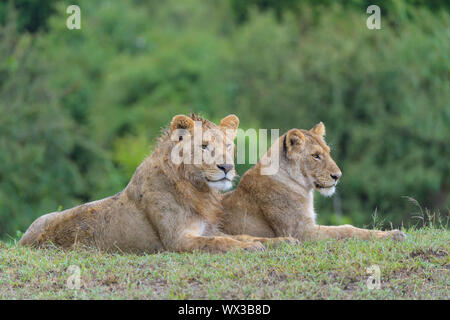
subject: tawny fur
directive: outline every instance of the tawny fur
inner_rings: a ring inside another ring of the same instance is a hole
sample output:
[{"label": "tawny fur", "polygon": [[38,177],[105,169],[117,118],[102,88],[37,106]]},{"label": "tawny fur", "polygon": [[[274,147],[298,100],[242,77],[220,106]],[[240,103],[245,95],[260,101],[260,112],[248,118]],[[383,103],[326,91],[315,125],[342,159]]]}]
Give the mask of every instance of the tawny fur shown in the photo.
[{"label": "tawny fur", "polygon": [[[217,225],[222,212],[220,192],[214,188],[209,186],[207,178],[213,179],[221,172],[216,163],[209,164],[174,164],[171,160],[171,151],[177,143],[192,143],[180,136],[179,141],[171,139],[171,133],[177,129],[186,130],[189,135],[193,133],[194,120],[200,122],[203,130],[216,129],[227,134],[230,129],[234,134],[240,121],[233,115],[224,118],[218,126],[195,115],[189,116],[178,115],[173,118],[169,129],[161,137],[155,150],[137,169],[127,187],[115,196],[85,204],[60,212],[49,213],[38,218],[28,229],[20,241],[19,245],[45,246],[51,244],[65,248],[72,248],[76,245],[93,247],[106,251],[148,253],[166,250],[181,252],[185,251],[202,250],[221,252],[236,248],[245,249],[263,249],[261,242],[271,243],[274,239],[260,239],[244,235],[228,236],[219,231]],[[227,139],[216,139],[208,142],[218,149],[222,148],[233,143],[234,136]],[[278,241],[290,241],[283,238]]]},{"label": "tawny fur", "polygon": [[[267,152],[257,164],[243,175],[236,190],[226,193],[222,201],[224,212],[222,216],[221,228],[227,234],[247,234],[259,237],[272,237],[291,236],[297,239],[303,240],[357,238],[364,239],[376,238],[402,240],[407,236],[399,230],[383,231],[361,229],[350,225],[332,226],[323,226],[316,224],[316,216],[313,205],[314,189],[328,196],[333,193],[336,184],[341,175],[341,171],[331,157],[329,148],[324,141],[325,129],[324,123],[320,123],[310,130],[304,130],[292,129],[282,136]],[[279,170],[273,175],[261,175],[263,163],[269,163],[272,155],[277,151],[279,155]]]}]

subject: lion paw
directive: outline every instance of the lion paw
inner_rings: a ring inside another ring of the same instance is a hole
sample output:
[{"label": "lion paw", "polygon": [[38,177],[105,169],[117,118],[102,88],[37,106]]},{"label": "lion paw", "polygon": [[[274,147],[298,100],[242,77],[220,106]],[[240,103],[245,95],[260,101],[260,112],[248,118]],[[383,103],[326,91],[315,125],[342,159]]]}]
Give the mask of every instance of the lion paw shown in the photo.
[{"label": "lion paw", "polygon": [[243,243],[243,244],[241,248],[248,251],[263,251],[265,250],[265,246],[262,243],[258,241],[253,241],[255,242],[247,242]]},{"label": "lion paw", "polygon": [[301,241],[299,239],[291,237],[285,237],[284,239],[284,243],[285,242],[292,245],[297,245],[301,243]]},{"label": "lion paw", "polygon": [[407,237],[407,235],[403,232],[399,230],[390,230],[392,231],[388,231],[387,238],[398,241],[402,241],[406,239]]}]

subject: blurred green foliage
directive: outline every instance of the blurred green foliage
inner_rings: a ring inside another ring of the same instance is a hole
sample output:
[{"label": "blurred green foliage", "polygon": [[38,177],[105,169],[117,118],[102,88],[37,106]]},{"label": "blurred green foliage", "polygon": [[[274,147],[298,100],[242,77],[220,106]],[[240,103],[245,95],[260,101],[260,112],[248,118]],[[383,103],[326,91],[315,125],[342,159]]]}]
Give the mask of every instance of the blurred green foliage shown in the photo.
[{"label": "blurred green foliage", "polygon": [[59,202],[65,202],[69,205],[76,204],[75,195],[83,189],[83,180],[76,162],[70,160],[70,156],[76,137],[72,134],[75,124],[60,106],[49,84],[49,74],[46,62],[33,46],[33,40],[28,34],[18,35],[13,24],[8,24],[0,33],[0,56],[2,57],[0,67],[0,176],[0,229],[3,234],[25,226],[36,216],[36,210],[43,208],[56,208]]},{"label": "blurred green foliage", "polygon": [[40,29],[46,29],[47,25],[47,19],[56,11],[54,6],[56,2],[52,0],[2,0],[0,3],[0,23],[4,25],[13,10],[17,10],[16,24],[16,28],[20,31],[36,32]]},{"label": "blurred green foliage", "polygon": [[[332,199],[316,198],[320,222],[370,224],[374,210],[386,221],[410,225],[412,208],[402,196],[409,195],[431,209],[448,212],[450,185],[449,163],[450,111],[449,71],[450,67],[449,15],[447,1],[395,1],[382,3],[382,30],[367,30],[366,1],[344,1],[339,5],[331,1],[299,1],[147,0],[81,0],[77,1],[40,1],[47,19],[33,18],[37,9],[6,10],[4,4],[0,5],[0,18],[4,17],[0,33],[0,236],[25,230],[33,219],[45,213],[114,194],[124,188],[139,163],[149,154],[160,131],[178,113],[199,112],[215,122],[231,112],[240,116],[242,128],[279,128],[281,133],[291,128],[309,128],[321,120],[325,123],[333,156],[344,173],[336,196]],[[82,30],[66,29],[66,7],[75,3],[81,7]],[[240,175],[248,168],[247,164],[238,166]]]}]

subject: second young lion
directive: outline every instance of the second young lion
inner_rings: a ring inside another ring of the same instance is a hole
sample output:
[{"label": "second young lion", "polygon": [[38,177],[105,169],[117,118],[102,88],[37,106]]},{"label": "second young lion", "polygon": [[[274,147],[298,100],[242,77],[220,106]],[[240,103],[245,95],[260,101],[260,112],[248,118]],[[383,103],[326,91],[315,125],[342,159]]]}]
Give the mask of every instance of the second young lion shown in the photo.
[{"label": "second young lion", "polygon": [[[350,225],[332,226],[324,226],[316,224],[316,214],[313,207],[313,200],[314,190],[318,191],[323,195],[331,197],[341,176],[341,171],[331,157],[330,149],[324,141],[325,127],[321,122],[310,130],[292,129],[279,138],[278,142],[273,145],[256,165],[245,173],[241,179],[237,189],[229,192],[224,196],[222,203],[225,211],[222,217],[222,231],[231,234],[247,234],[260,237],[269,237],[290,236],[302,240],[329,239],[338,239],[354,237],[362,239],[376,238],[402,240],[407,236],[399,230],[384,231],[361,229]],[[262,175],[263,163],[270,163],[272,155],[278,155],[279,169],[274,175]]]}]

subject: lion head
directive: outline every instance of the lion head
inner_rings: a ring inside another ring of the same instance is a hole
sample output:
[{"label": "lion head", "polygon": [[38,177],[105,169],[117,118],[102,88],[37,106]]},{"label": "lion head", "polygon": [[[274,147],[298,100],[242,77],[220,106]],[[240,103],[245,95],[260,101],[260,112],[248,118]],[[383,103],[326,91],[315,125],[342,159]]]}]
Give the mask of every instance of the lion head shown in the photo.
[{"label": "lion head", "polygon": [[172,118],[170,126],[170,160],[176,169],[197,188],[202,189],[209,187],[223,191],[230,189],[232,186],[232,182],[236,175],[234,164],[234,140],[239,124],[238,116],[230,115],[222,119],[219,125],[217,125],[196,115],[187,116],[183,115],[178,115]]},{"label": "lion head", "polygon": [[329,196],[333,195],[337,184],[342,175],[341,171],[332,158],[330,154],[330,148],[325,142],[324,138],[325,134],[325,125],[321,122],[309,130],[290,129],[282,138],[283,148],[285,152],[287,160],[284,165],[286,170],[291,177],[302,185],[307,188],[313,188],[319,191],[322,195]]}]

